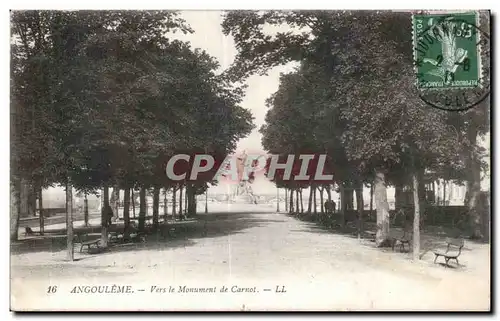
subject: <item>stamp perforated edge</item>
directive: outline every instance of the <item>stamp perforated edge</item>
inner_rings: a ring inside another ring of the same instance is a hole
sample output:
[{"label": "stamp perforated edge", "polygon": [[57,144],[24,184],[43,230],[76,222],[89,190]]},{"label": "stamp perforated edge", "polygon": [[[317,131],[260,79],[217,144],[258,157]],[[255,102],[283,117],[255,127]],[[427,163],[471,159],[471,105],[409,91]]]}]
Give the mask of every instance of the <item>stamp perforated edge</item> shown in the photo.
[{"label": "stamp perforated edge", "polygon": [[416,63],[416,54],[417,36],[415,28],[415,15],[443,15],[450,14],[448,15],[459,14],[475,14],[475,26],[478,31],[477,34],[477,44],[476,48],[477,54],[478,83],[477,88],[483,89],[483,74],[481,40],[481,36],[482,32],[480,29],[480,11],[474,11],[436,10],[420,10],[412,13],[411,18],[412,47],[413,62],[413,66],[415,77],[415,85],[418,90],[423,92],[428,91],[461,90],[473,90],[475,87],[459,87],[461,86],[451,88],[447,87],[443,88],[439,87],[431,87],[423,88],[418,86],[418,67]]}]

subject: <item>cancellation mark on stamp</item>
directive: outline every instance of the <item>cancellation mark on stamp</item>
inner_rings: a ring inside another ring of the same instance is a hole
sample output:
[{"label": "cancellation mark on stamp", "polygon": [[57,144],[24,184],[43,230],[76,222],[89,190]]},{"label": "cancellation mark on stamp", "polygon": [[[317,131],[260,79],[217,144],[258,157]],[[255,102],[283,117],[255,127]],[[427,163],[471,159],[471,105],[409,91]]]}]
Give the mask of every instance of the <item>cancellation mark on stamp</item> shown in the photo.
[{"label": "cancellation mark on stamp", "polygon": [[[486,98],[489,94],[489,61],[486,69],[483,62],[489,58],[489,36],[478,27],[479,16],[475,11],[467,13],[441,14],[413,14],[413,38],[414,62],[417,80],[416,85],[419,90],[419,97],[429,105],[436,108],[451,111],[462,111],[474,107]],[[488,50],[481,50],[482,46]]]}]

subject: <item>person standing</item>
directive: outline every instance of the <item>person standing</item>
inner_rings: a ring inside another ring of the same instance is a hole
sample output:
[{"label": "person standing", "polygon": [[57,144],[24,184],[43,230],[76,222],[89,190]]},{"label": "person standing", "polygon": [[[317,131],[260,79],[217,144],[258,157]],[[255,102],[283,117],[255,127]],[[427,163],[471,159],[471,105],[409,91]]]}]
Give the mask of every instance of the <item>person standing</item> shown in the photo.
[{"label": "person standing", "polygon": [[107,225],[108,227],[111,226],[113,217],[114,215],[113,216],[113,211],[111,207],[112,206],[107,205],[106,207],[106,211]]}]

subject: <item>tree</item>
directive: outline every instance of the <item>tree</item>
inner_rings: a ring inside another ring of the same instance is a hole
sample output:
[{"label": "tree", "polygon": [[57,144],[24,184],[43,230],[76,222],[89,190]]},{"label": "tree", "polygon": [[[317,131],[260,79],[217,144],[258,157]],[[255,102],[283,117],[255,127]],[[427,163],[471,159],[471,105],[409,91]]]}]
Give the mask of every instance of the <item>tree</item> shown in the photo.
[{"label": "tree", "polygon": [[[230,12],[223,22],[224,33],[233,35],[239,51],[231,71],[241,77],[254,73],[265,73],[269,68],[291,61],[302,61],[302,68],[314,70],[318,76],[313,82],[320,90],[315,91],[313,103],[298,109],[302,112],[311,107],[326,119],[330,129],[313,122],[313,130],[303,126],[311,121],[296,116],[301,129],[304,134],[315,138],[313,144],[321,143],[328,150],[345,150],[333,163],[337,172],[345,176],[337,178],[341,183],[341,191],[356,183],[356,189],[374,176],[375,198],[377,206],[377,246],[388,244],[389,232],[389,219],[386,187],[388,174],[395,169],[407,169],[406,176],[411,177],[427,168],[441,164],[453,164],[457,157],[456,146],[460,145],[446,124],[446,115],[425,105],[418,97],[413,81],[411,43],[406,30],[410,30],[410,13],[360,12],[315,12]],[[286,33],[264,34],[262,26],[286,24],[296,29]],[[283,135],[269,133],[269,138],[286,147]],[[341,201],[344,209],[346,202],[345,193],[341,192]],[[268,123],[279,120],[268,117]],[[310,30],[310,35],[300,31]],[[294,97],[292,92],[284,97]]]},{"label": "tree", "polygon": [[[345,94],[345,86],[336,91],[331,88],[338,87],[338,79],[332,76],[345,72],[346,66],[341,64],[335,64],[349,55],[339,51],[350,38],[353,27],[358,29],[366,28],[367,13],[357,13],[345,12],[341,15],[331,12],[311,11],[272,12],[232,12],[227,15],[223,23],[223,29],[226,34],[232,34],[239,50],[236,60],[229,72],[237,77],[245,77],[253,73],[264,74],[269,68],[292,61],[302,61],[300,75],[295,75],[301,92],[307,92],[306,96],[296,98],[294,103],[301,105],[300,114],[309,112],[313,117],[300,118],[293,114],[296,119],[289,120],[297,123],[301,133],[309,139],[314,138],[312,144],[322,152],[327,152],[335,167],[336,180],[344,187],[350,187],[353,180],[359,185],[361,173],[356,170],[358,164],[347,159],[341,140],[345,125],[340,115],[340,105]],[[293,31],[279,32],[273,35],[264,33],[261,28],[267,25],[276,26],[286,23]],[[279,145],[284,145],[279,136],[268,133],[269,137]],[[304,124],[311,124],[311,128],[322,128],[312,135],[311,131],[303,128]],[[348,44],[351,48],[357,46],[359,39],[354,39],[354,43]],[[285,101],[295,95],[283,93]],[[345,193],[342,193],[342,204],[346,204]],[[271,123],[277,120],[270,117],[266,122]],[[363,72],[360,70],[351,70],[351,72]],[[284,134],[289,135],[293,130]],[[277,95],[274,100],[281,96]]]},{"label": "tree", "polygon": [[[216,132],[216,139],[210,143],[227,151],[235,147],[235,142],[252,130],[251,114],[239,106],[242,91],[214,73],[218,63],[203,51],[190,49],[189,44],[167,38],[171,31],[193,32],[175,12],[163,11],[94,12],[90,11],[68,12],[28,11],[13,14],[14,37],[19,39],[14,45],[13,82],[15,121],[23,126],[16,126],[14,138],[16,149],[15,158],[20,167],[19,174],[40,184],[71,183],[81,191],[90,192],[104,186],[105,194],[108,186],[122,187],[127,190],[140,185],[142,189],[169,183],[155,179],[157,160],[165,155],[170,155],[181,146],[187,148],[206,145],[208,137]],[[106,238],[106,212],[102,212],[102,238]],[[40,126],[32,126],[30,120],[43,119]],[[110,204],[108,198],[104,197],[105,208]],[[32,154],[41,156],[33,161]]]}]

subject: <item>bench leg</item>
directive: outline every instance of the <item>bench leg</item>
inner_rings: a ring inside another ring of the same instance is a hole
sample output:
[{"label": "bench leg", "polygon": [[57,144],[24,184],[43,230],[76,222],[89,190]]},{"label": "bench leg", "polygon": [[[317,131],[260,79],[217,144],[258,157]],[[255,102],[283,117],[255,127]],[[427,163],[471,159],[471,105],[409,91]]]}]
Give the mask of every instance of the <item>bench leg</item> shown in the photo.
[{"label": "bench leg", "polygon": [[436,263],[436,261],[439,256],[440,255],[436,255],[435,253],[435,256],[434,263]]},{"label": "bench leg", "polygon": [[83,250],[84,245],[81,245],[80,252],[80,254]]},{"label": "bench leg", "polygon": [[456,261],[458,267],[460,265],[458,259],[458,258],[453,259]]},{"label": "bench leg", "polygon": [[448,263],[450,259],[451,258],[445,258],[446,266],[447,267],[448,267]]}]

